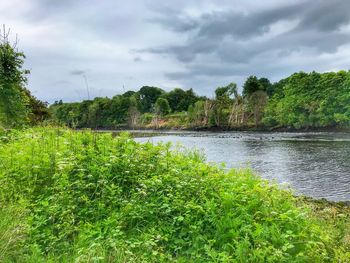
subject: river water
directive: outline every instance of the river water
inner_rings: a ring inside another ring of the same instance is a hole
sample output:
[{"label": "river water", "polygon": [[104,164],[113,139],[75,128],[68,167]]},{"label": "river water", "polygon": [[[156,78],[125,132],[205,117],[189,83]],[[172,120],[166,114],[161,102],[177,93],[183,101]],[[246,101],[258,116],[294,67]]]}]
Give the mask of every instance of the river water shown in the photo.
[{"label": "river water", "polygon": [[141,142],[149,141],[153,143],[170,142],[175,146],[179,144],[188,149],[196,149],[205,154],[207,161],[211,163],[225,163],[227,167],[232,168],[249,167],[258,173],[262,178],[277,182],[284,187],[289,187],[297,194],[302,194],[315,198],[325,198],[332,201],[350,201],[350,133],[330,133],[326,132],[314,133],[272,133],[250,132],[225,132],[220,133],[208,132],[165,132],[159,133],[154,136],[144,131],[143,137],[135,139]]}]

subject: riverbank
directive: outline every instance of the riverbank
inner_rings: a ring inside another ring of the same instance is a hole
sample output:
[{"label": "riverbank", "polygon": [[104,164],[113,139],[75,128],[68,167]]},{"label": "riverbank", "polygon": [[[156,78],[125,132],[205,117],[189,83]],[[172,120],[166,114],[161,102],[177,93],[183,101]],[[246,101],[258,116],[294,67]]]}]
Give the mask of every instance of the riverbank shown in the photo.
[{"label": "riverbank", "polygon": [[210,262],[244,261],[273,262],[346,262],[350,255],[349,214],[347,209],[294,197],[291,193],[270,185],[247,169],[225,171],[217,167],[206,164],[201,155],[194,152],[184,153],[177,152],[164,145],[156,146],[150,143],[138,143],[125,135],[113,138],[110,134],[99,134],[88,131],[78,132],[60,128],[34,128],[6,135],[7,139],[0,142],[0,181],[2,188],[0,199],[0,235],[4,237],[0,242],[0,261],[23,261],[40,262],[44,261],[121,262],[189,262],[193,261]]},{"label": "riverbank", "polygon": [[296,132],[294,133],[301,132],[331,132],[350,133],[350,128],[340,127],[316,127],[318,128],[313,127],[303,128],[298,129],[290,127],[274,127],[276,128],[268,127],[256,127],[252,126],[240,127],[219,127],[211,126],[213,127],[201,126],[192,127],[182,126],[161,126],[161,127],[146,125],[148,126],[133,126],[133,127],[126,125],[120,125],[119,127],[103,128],[96,128],[93,130],[112,131],[134,130],[155,131],[191,131],[196,132],[196,131],[200,132],[204,131],[213,132],[228,132],[232,131],[232,132],[236,131],[247,132]]}]

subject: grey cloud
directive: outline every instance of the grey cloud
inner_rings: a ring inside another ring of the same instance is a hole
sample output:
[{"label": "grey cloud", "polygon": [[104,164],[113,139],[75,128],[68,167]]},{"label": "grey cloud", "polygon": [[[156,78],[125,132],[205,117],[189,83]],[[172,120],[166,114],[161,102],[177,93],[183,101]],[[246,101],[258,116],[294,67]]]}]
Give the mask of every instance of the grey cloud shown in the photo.
[{"label": "grey cloud", "polygon": [[202,76],[218,77],[233,76],[241,74],[250,69],[250,65],[246,64],[234,64],[224,63],[206,64],[197,64],[194,66],[187,67],[187,71],[177,72],[166,73],[166,76],[172,79],[177,80],[175,79],[192,78],[193,76],[197,76],[204,77]]},{"label": "grey cloud", "polygon": [[158,54],[172,54],[176,56],[179,61],[184,62],[189,62],[195,59],[196,55],[203,53],[207,54],[215,51],[218,46],[217,40],[213,39],[213,40],[208,39],[206,40],[196,39],[191,41],[185,45],[162,47],[147,48],[136,51],[141,53],[146,52]]},{"label": "grey cloud", "polygon": [[311,1],[311,3],[307,9],[303,18],[300,23],[299,28],[301,29],[305,28],[312,29],[316,29],[322,31],[331,31],[339,29],[340,26],[348,24],[350,20],[350,1],[344,0],[335,0],[331,1],[321,0],[317,0],[315,1]]},{"label": "grey cloud", "polygon": [[[174,15],[170,15],[165,16],[163,15],[152,19],[147,20],[150,21],[148,22],[159,24],[168,29],[178,32],[185,32],[190,31],[197,28],[199,26],[199,22],[192,18],[188,16],[182,15],[184,16]],[[170,11],[170,14],[174,13],[173,10],[169,10],[165,9],[166,10],[162,10],[162,13]]]},{"label": "grey cloud", "polygon": [[[284,5],[270,9],[257,10],[246,13],[238,13],[229,9],[222,11],[215,11],[191,18],[187,16],[177,15],[176,23],[171,23],[174,18],[170,16],[168,21],[165,15],[162,20],[157,20],[161,25],[180,34],[187,36],[185,44],[150,48],[145,51],[157,54],[167,54],[174,57],[185,65],[183,71],[167,72],[166,77],[173,80],[182,80],[199,76],[227,76],[249,74],[253,62],[261,57],[265,58],[264,65],[260,65],[260,73],[266,68],[274,68],[265,65],[290,56],[294,53],[317,56],[326,53],[335,53],[342,46],[350,43],[350,33],[340,31],[341,26],[348,25],[350,21],[350,1],[344,0],[328,1],[322,0],[298,2],[288,5]],[[273,34],[273,26],[281,22],[289,23],[295,26],[278,34]],[[216,65],[207,67],[202,65],[213,63],[213,57]]]},{"label": "grey cloud", "polygon": [[278,53],[279,57],[288,56],[294,52],[313,54],[318,55],[324,53],[333,53],[337,51],[338,47],[349,43],[350,39],[350,35],[348,34],[336,32],[319,32],[294,31],[274,37],[258,44],[255,42],[249,42],[237,43],[233,41],[219,44],[215,52],[222,61],[240,63],[248,63],[256,56],[267,53],[271,54]]},{"label": "grey cloud", "polygon": [[214,12],[204,14],[198,18],[193,18],[186,16],[176,15],[178,16],[164,16],[160,19],[154,20],[156,22],[169,29],[179,32],[189,31],[197,29],[196,37],[204,39],[214,37],[218,37],[220,38],[229,35],[242,39],[262,35],[270,31],[270,26],[277,21],[293,19],[302,10],[303,6],[302,4],[294,4],[296,5],[278,7],[271,10],[256,11],[248,14],[242,13],[238,13],[230,8],[226,11]]},{"label": "grey cloud", "polygon": [[223,13],[216,13],[205,15],[202,18],[203,23],[199,30],[198,36],[208,38],[214,37],[218,38],[230,35],[239,39],[249,39],[249,38],[263,35],[270,31],[270,28],[272,24],[282,20],[288,20],[294,18],[300,10],[300,5],[293,6],[287,6],[265,11],[246,14],[235,13],[234,11],[227,11]]}]

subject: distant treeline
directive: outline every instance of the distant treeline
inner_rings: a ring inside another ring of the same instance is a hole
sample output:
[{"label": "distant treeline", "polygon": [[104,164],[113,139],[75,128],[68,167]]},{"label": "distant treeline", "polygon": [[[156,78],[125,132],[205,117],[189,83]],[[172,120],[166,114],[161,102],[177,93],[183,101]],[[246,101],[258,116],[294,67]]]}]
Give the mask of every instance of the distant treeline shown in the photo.
[{"label": "distant treeline", "polygon": [[310,73],[299,72],[292,75],[275,83],[271,83],[267,78],[248,77],[243,85],[242,94],[238,92],[236,83],[232,83],[216,89],[214,99],[196,95],[192,89],[184,90],[177,88],[168,92],[158,87],[144,86],[138,91],[129,91],[111,98],[97,98],[74,103],[64,103],[58,100],[48,109],[46,104],[32,96],[26,86],[28,71],[22,68],[25,57],[23,53],[17,50],[16,43],[11,45],[8,40],[8,33],[4,32],[0,37],[0,127],[13,127],[34,124],[49,120],[61,123],[71,127],[82,128],[116,128],[120,127],[141,128],[218,128],[223,129],[276,128],[309,128],[332,127],[350,127],[350,71],[344,71],[325,73],[314,72]]},{"label": "distant treeline", "polygon": [[184,90],[177,88],[169,92],[157,87],[144,86],[138,92],[128,91],[121,95],[117,95],[112,98],[97,98],[74,103],[55,102],[50,108],[52,115],[55,120],[72,127],[107,128],[127,127],[136,128],[209,128],[217,127],[225,129],[244,128],[279,128],[283,127],[292,128],[350,127],[350,72],[344,71],[321,73],[314,72],[310,73],[299,72],[292,75],[275,83],[271,83],[267,78],[248,77],[243,86],[242,94],[238,93],[236,83],[231,83],[227,86],[216,88],[214,99],[196,95],[192,89]]}]

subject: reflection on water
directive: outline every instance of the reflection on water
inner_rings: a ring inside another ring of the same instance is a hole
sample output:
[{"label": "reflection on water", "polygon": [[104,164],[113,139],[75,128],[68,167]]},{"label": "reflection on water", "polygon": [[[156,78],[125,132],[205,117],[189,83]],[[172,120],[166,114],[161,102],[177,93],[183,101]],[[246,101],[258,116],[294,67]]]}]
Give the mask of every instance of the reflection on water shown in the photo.
[{"label": "reflection on water", "polygon": [[281,184],[287,184],[298,193],[317,198],[325,198],[329,200],[338,201],[350,200],[350,134],[344,133],[267,133],[245,132],[215,133],[205,132],[168,132],[152,137],[145,137],[135,139],[142,142],[149,141],[154,143],[163,142],[171,142],[175,145],[179,143],[189,149],[195,148],[202,151],[206,156],[208,162],[226,163],[228,167],[251,167],[264,178],[276,181]]}]

